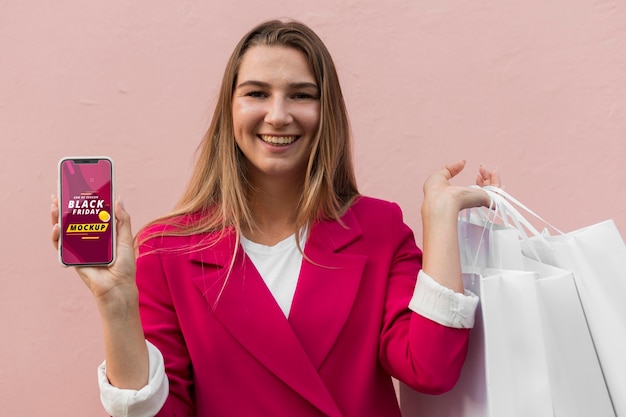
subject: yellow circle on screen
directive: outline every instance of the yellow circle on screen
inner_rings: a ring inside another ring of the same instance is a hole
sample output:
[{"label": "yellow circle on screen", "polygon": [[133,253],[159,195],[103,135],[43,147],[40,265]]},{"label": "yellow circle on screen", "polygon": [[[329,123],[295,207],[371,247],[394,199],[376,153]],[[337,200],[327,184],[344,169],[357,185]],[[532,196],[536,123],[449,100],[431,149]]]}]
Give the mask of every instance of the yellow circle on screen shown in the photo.
[{"label": "yellow circle on screen", "polygon": [[109,213],[107,211],[103,210],[99,212],[99,216],[100,220],[104,222],[108,222],[109,221],[111,217]]}]

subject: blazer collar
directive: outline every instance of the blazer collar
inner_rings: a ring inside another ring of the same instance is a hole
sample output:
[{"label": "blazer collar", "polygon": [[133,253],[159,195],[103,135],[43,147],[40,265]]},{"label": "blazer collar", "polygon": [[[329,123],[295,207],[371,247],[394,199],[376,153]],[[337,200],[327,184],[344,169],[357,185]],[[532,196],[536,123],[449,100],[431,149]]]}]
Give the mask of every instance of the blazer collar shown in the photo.
[{"label": "blazer collar", "polygon": [[[356,216],[350,208],[341,218],[341,224],[337,221],[323,220],[317,221],[311,228],[305,247],[305,253],[311,250],[322,254],[339,252],[360,238],[362,234],[362,229]],[[239,246],[235,252],[236,235],[232,227],[221,233],[215,233],[208,235],[191,235],[190,240],[190,247],[194,248],[188,257],[191,261],[214,266],[220,268],[229,266],[233,258],[233,253],[241,251],[237,256],[243,256],[243,252]]]},{"label": "blazer collar", "polygon": [[313,226],[305,247],[305,254],[308,259],[303,262],[289,317],[289,322],[293,331],[297,336],[315,368],[319,369],[339,336],[349,316],[357,294],[367,256],[359,254],[351,254],[349,250],[352,244],[358,241],[363,232],[354,214],[350,209],[342,218],[342,224],[335,221],[320,221]]},{"label": "blazer collar", "polygon": [[[215,316],[238,341],[269,370],[327,415],[338,417],[341,413],[320,377],[318,371],[339,336],[352,308],[358,289],[366,259],[364,255],[350,255],[346,249],[360,238],[362,231],[357,219],[351,209],[342,218],[342,225],[335,221],[319,221],[312,226],[305,247],[305,255],[309,260],[303,262],[288,321],[251,261],[244,253],[240,245],[235,248],[236,237],[233,230],[229,230],[217,241],[210,243],[202,235],[192,236],[192,247],[200,248],[190,253],[189,260],[204,265],[202,274],[192,279],[213,309]],[[230,268],[228,283],[223,284]]]}]

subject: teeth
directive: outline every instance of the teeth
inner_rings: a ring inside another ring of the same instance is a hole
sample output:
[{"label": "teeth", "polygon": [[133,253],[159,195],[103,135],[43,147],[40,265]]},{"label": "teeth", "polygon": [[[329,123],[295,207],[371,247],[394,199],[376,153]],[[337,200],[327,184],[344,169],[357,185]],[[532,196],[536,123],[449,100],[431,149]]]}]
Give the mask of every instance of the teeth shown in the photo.
[{"label": "teeth", "polygon": [[284,145],[293,143],[296,139],[296,136],[278,136],[264,135],[260,135],[261,139],[265,142],[273,144],[277,144]]}]

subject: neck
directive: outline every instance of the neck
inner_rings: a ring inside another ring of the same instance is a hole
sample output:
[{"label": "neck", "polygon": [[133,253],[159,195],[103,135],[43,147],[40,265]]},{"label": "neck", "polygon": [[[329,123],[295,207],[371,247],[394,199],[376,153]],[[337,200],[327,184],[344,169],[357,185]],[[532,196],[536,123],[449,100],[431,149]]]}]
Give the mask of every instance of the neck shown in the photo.
[{"label": "neck", "polygon": [[286,179],[278,180],[274,178],[269,181],[254,181],[249,202],[255,224],[255,228],[247,228],[243,230],[244,235],[250,240],[257,243],[268,245],[274,245],[296,232],[296,218],[297,208],[302,192],[302,182]]}]

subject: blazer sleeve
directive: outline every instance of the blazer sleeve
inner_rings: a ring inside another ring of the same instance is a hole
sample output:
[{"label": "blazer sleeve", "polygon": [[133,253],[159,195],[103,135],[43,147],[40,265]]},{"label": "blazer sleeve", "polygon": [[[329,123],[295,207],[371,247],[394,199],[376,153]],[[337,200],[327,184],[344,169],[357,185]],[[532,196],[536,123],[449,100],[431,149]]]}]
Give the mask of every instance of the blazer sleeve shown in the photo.
[{"label": "blazer sleeve", "polygon": [[163,355],[165,368],[169,383],[169,395],[157,416],[162,417],[193,417],[194,409],[192,397],[193,383],[191,360],[183,338],[169,288],[168,280],[162,264],[162,257],[167,255],[167,249],[161,249],[158,244],[163,238],[155,237],[140,246],[136,271],[142,325],[146,339],[156,346]]},{"label": "blazer sleeve", "polygon": [[391,211],[390,222],[392,254],[389,267],[379,352],[379,358],[383,366],[392,375],[414,389],[425,393],[438,394],[450,390],[457,381],[467,353],[469,336],[469,329],[444,326],[409,309],[409,303],[413,295],[418,273],[421,268],[421,251],[417,248],[412,231],[403,223],[401,209],[394,204]]}]

